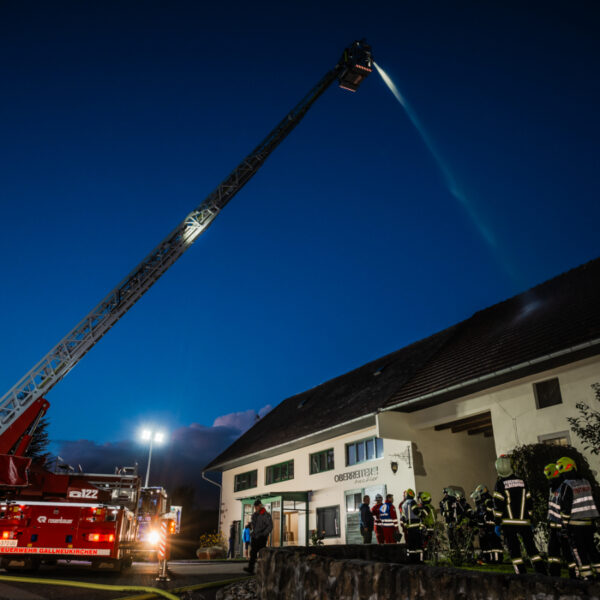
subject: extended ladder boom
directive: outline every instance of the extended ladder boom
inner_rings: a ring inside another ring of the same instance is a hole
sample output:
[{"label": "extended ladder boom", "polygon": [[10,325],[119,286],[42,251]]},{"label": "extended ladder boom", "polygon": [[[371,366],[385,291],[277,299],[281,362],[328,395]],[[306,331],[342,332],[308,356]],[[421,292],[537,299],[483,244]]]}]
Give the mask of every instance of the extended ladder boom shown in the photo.
[{"label": "extended ladder boom", "polygon": [[339,63],[321,79],[299,103],[205,200],[194,210],[124,279],[70,332],[32,369],[7,392],[0,399],[0,437],[17,418],[61,380],[81,359],[187,249],[235,195],[254,175],[273,151],[300,121],[312,105],[337,77],[341,87],[354,91],[371,70],[372,60],[369,46],[362,42],[356,42],[344,52]]}]

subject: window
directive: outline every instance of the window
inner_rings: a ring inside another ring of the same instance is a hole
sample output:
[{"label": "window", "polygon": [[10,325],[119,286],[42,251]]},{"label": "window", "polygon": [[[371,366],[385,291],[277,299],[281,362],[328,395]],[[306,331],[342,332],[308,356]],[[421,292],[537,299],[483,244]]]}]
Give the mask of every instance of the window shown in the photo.
[{"label": "window", "polygon": [[568,431],[563,431],[554,433],[537,436],[540,443],[552,445],[565,446],[570,446],[570,436]]},{"label": "window", "polygon": [[540,409],[560,404],[562,403],[562,399],[558,377],[533,384],[537,408]]},{"label": "window", "polygon": [[294,461],[290,460],[276,465],[270,466],[266,468],[266,476],[265,480],[267,485],[284,481],[289,480],[294,478]]},{"label": "window", "polygon": [[339,505],[337,506],[325,507],[316,509],[317,519],[317,529],[320,535],[324,537],[340,537],[340,528],[339,524],[340,516],[340,510]]},{"label": "window", "polygon": [[349,466],[382,457],[383,455],[383,439],[375,437],[345,445],[346,447],[346,464]]},{"label": "window", "polygon": [[334,452],[332,448],[327,450],[316,453],[310,455],[310,474],[315,474],[334,469]]},{"label": "window", "polygon": [[257,485],[257,470],[252,471],[236,475],[234,482],[234,492],[256,487]]}]

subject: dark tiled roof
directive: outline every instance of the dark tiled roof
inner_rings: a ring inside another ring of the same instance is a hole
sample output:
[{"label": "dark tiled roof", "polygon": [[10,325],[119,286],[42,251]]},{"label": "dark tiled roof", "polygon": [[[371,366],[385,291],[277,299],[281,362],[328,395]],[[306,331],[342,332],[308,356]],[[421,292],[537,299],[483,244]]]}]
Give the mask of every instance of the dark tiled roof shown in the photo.
[{"label": "dark tiled roof", "polygon": [[[405,404],[428,394],[430,401],[420,403],[419,407],[447,400],[449,396],[434,396],[451,386],[459,386],[481,377],[488,378],[476,389],[483,389],[499,383],[498,379],[489,378],[491,374],[600,338],[600,259],[596,259],[510,299],[478,312],[463,322],[283,401],[206,467],[210,469],[232,460],[312,434],[316,432],[393,406],[401,410]],[[549,367],[546,361],[537,363],[537,370]],[[520,371],[503,379],[522,376],[524,372]],[[596,345],[592,353],[600,353],[600,345]]]}]

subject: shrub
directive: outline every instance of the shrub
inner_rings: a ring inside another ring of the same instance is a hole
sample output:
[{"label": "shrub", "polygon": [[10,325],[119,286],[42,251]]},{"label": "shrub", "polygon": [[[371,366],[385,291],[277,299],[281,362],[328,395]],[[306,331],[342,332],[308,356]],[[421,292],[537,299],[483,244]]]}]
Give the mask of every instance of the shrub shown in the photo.
[{"label": "shrub", "polygon": [[597,506],[600,506],[600,487],[592,472],[586,459],[578,450],[570,446],[562,446],[547,444],[532,444],[520,446],[514,449],[511,454],[513,469],[518,476],[525,480],[531,493],[533,502],[533,521],[544,528],[547,517],[549,484],[543,472],[544,466],[555,461],[564,456],[572,458],[577,463],[577,472],[579,476],[588,480],[592,486],[594,496]]}]

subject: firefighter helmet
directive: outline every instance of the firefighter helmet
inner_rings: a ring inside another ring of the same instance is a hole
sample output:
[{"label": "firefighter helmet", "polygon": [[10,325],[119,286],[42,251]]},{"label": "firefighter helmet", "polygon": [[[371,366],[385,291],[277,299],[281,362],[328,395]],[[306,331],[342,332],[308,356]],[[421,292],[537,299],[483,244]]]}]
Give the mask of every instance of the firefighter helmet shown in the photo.
[{"label": "firefighter helmet", "polygon": [[510,476],[513,472],[511,460],[509,456],[505,455],[500,455],[502,456],[498,457],[495,463],[495,467],[497,472],[500,477],[506,477]]},{"label": "firefighter helmet", "polygon": [[405,498],[413,498],[415,497],[415,493],[413,489],[409,488],[410,489],[405,490],[404,494]]},{"label": "firefighter helmet", "polygon": [[560,457],[556,462],[556,466],[559,474],[565,473],[578,470],[576,464],[574,460],[568,457]]},{"label": "firefighter helmet", "polygon": [[443,493],[447,495],[452,497],[456,497],[456,491],[454,488],[450,487],[446,487],[443,489]]},{"label": "firefighter helmet", "polygon": [[557,464],[555,463],[548,463],[544,468],[544,473],[545,477],[549,480],[558,478],[560,475]]},{"label": "firefighter helmet", "polygon": [[470,496],[473,500],[478,501],[480,500],[483,494],[488,493],[488,489],[485,485],[481,484],[475,488],[475,489]]},{"label": "firefighter helmet", "polygon": [[427,503],[431,502],[432,498],[431,499],[431,494],[427,492],[420,492],[419,495],[420,501],[423,503]]}]

